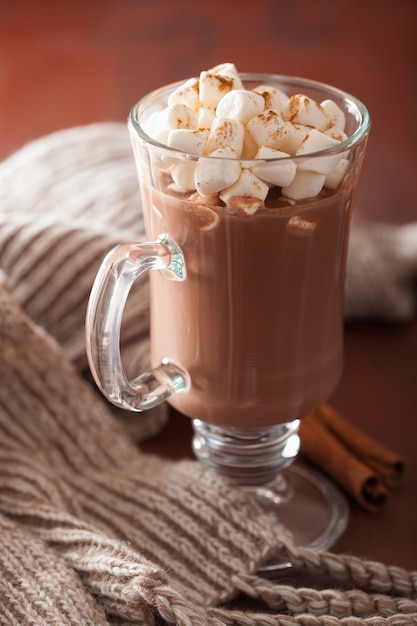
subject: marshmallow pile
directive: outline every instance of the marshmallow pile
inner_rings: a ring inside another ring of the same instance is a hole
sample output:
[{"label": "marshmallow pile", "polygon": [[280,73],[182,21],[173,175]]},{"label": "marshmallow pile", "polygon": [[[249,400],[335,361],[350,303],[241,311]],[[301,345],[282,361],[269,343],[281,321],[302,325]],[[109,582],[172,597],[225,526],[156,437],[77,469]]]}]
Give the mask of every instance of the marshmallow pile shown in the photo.
[{"label": "marshmallow pile", "polygon": [[[166,108],[152,113],[143,126],[146,133],[160,143],[198,158],[175,163],[170,169],[173,189],[180,192],[195,192],[204,197],[216,195],[227,205],[235,203],[237,198],[253,199],[252,204],[245,202],[246,212],[254,212],[263,205],[271,187],[280,187],[282,196],[294,201],[314,197],[325,187],[336,190],[346,173],[348,164],[347,153],[338,151],[318,156],[311,154],[334,148],[346,139],[344,113],[334,101],[328,100],[318,103],[306,95],[298,94],[289,97],[278,88],[262,84],[251,90],[245,89],[233,63],[223,63],[189,80],[170,93]],[[305,154],[305,159],[291,159]]]}]

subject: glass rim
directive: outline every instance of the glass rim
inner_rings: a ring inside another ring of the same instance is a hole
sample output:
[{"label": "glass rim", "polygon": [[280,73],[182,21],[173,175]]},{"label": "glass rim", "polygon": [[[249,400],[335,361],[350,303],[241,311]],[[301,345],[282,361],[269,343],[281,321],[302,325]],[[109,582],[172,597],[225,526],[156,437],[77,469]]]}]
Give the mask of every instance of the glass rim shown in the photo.
[{"label": "glass rim", "polygon": [[324,82],[297,76],[267,73],[238,73],[243,82],[256,81],[262,84],[272,81],[277,82],[285,82],[287,86],[299,87],[303,85],[308,89],[322,90],[327,93],[327,98],[331,99],[332,95],[340,101],[341,99],[353,105],[360,117],[358,126],[354,132],[344,140],[334,146],[318,151],[296,155],[290,155],[283,157],[266,157],[258,158],[221,156],[217,155],[200,155],[170,147],[147,134],[138,121],[138,112],[147,102],[151,102],[157,95],[170,91],[184,84],[188,78],[167,84],[148,93],[138,100],[131,109],[128,116],[128,125],[129,131],[139,137],[142,141],[155,147],[171,156],[182,159],[195,160],[204,159],[220,161],[237,161],[250,164],[254,161],[269,162],[302,161],[306,159],[317,158],[346,151],[358,144],[369,134],[371,123],[369,111],[362,101],[348,92]]}]

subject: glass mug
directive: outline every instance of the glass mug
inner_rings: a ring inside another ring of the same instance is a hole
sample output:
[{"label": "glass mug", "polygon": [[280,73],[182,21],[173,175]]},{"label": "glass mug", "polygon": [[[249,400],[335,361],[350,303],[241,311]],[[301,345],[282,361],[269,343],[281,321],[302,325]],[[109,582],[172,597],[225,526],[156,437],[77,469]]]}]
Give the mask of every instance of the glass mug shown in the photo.
[{"label": "glass mug", "polygon": [[[319,102],[331,98],[345,113],[347,139],[337,146],[307,155],[262,160],[262,164],[273,170],[291,162],[297,165],[321,159],[335,165],[343,159],[344,175],[339,187],[329,183],[320,194],[307,200],[287,201],[271,191],[266,206],[258,207],[251,199],[241,199],[226,207],[214,196],[204,197],[195,193],[181,193],[172,182],[170,172],[175,168],[192,175],[202,158],[210,160],[220,176],[231,166],[253,167],[253,159],[231,159],[189,154],[171,149],[148,136],[143,128],[151,114],[166,107],[168,95],[182,83],[176,83],[152,92],[133,107],[128,122],[138,174],[148,243],[124,243],[112,250],[103,262],[91,292],[86,321],[87,352],[92,373],[104,395],[115,405],[136,411],[152,408],[164,400],[194,421],[194,451],[199,461],[244,485],[249,485],[270,497],[272,486],[282,493],[289,485],[282,471],[297,457],[299,420],[329,398],[339,381],[343,364],[343,292],[350,218],[370,125],[369,115],[361,101],[335,88],[309,80],[273,75],[240,75],[247,90],[264,83],[289,94],[305,94]],[[152,369],[129,381],[124,373],[120,352],[120,327],[125,303],[131,286],[142,273],[149,270]],[[331,512],[307,540],[304,529],[297,541],[322,548],[329,547],[348,520],[345,501],[330,485],[313,477],[320,492],[330,503]],[[298,482],[312,479],[294,466],[292,493],[299,488]]]}]

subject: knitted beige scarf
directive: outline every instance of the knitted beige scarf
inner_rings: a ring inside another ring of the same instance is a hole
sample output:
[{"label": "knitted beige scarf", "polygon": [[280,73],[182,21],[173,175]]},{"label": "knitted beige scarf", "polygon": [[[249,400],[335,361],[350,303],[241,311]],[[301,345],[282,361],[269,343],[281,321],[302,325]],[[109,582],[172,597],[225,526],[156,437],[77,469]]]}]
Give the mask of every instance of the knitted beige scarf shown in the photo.
[{"label": "knitted beige scarf", "polygon": [[[163,407],[135,419],[133,432],[127,435],[123,416],[111,409],[88,380],[84,343],[84,318],[89,291],[102,257],[115,243],[144,237],[136,176],[126,128],[118,124],[100,124],[63,131],[33,142],[0,165],[0,470],[0,625],[102,625],[107,624],[260,625],[417,624],[417,573],[352,557],[295,548],[280,527],[262,515],[246,494],[192,461],[171,462],[143,453],[133,440],[150,436],[162,428],[167,418]],[[417,272],[417,226],[369,228],[357,220],[352,234],[347,283],[346,316],[381,316],[385,319],[404,320],[415,314],[412,281]],[[124,323],[123,346],[125,364],[133,372],[146,366],[148,350],[147,283],[140,282],[130,297]],[[260,564],[274,553],[291,562],[294,568],[316,576],[323,574],[335,584],[325,589],[296,588],[257,576]],[[240,593],[258,601],[256,610],[242,611],[227,603]]]}]

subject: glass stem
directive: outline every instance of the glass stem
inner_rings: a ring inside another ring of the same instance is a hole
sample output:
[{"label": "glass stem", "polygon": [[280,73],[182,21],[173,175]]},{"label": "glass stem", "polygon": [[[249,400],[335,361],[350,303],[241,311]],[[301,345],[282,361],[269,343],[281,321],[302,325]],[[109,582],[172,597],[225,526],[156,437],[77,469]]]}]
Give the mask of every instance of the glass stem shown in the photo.
[{"label": "glass stem", "polygon": [[282,424],[255,429],[247,428],[225,428],[205,423],[199,420],[193,420],[194,435],[193,442],[193,448],[196,458],[204,465],[224,475],[242,485],[247,486],[265,485],[276,480],[278,475],[281,470],[291,464],[298,454],[300,443],[298,432],[300,420],[296,420]]}]

